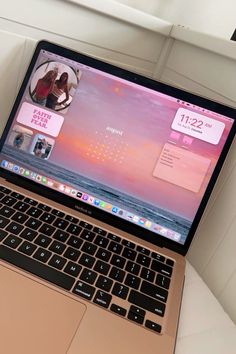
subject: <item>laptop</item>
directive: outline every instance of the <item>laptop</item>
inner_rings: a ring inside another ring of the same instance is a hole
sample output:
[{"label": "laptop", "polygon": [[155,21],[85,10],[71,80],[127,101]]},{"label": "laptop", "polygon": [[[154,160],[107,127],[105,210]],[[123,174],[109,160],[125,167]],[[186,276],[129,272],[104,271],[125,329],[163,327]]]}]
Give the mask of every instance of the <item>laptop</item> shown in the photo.
[{"label": "laptop", "polygon": [[5,354],[132,354],[174,354],[184,281],[185,256],[235,134],[236,110],[226,106],[125,70],[88,56],[42,40],[36,48],[2,136],[0,146],[0,278],[1,282],[0,303],[0,326],[1,352]]}]

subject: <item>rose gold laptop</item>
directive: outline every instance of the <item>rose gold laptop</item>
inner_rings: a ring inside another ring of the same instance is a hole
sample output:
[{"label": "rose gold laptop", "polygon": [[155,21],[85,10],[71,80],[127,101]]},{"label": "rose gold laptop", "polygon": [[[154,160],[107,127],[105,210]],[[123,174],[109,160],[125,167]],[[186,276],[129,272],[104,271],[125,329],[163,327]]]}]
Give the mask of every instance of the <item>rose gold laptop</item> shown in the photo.
[{"label": "rose gold laptop", "polygon": [[185,256],[235,133],[236,110],[137,75],[100,61],[44,41],[38,44],[13,108],[1,140],[0,155],[1,176],[0,181],[0,333],[1,353],[8,354],[137,354],[174,353],[184,280]]}]

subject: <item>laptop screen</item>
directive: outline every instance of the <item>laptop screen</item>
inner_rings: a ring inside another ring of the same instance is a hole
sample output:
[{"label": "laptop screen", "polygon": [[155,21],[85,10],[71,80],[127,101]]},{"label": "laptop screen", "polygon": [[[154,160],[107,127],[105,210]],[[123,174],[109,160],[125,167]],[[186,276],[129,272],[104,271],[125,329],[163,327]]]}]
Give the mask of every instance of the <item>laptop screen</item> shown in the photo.
[{"label": "laptop screen", "polygon": [[151,232],[158,237],[168,238],[180,244],[184,244],[234,121],[233,119],[183,100],[179,97],[173,97],[85,64],[57,55],[45,50],[41,50],[35,64],[2,149],[0,162],[3,169],[7,170],[87,204]]}]

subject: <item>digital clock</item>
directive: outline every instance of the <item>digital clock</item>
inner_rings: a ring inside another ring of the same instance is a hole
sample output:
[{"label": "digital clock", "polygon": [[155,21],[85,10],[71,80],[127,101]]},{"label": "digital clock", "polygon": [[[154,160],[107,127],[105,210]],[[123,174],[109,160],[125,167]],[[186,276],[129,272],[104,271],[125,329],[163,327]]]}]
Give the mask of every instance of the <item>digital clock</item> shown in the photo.
[{"label": "digital clock", "polygon": [[210,143],[216,145],[218,144],[223,133],[225,126],[226,125],[222,122],[183,108],[179,108],[176,113],[174,120],[173,120],[171,128],[175,130],[191,136],[193,137]]}]

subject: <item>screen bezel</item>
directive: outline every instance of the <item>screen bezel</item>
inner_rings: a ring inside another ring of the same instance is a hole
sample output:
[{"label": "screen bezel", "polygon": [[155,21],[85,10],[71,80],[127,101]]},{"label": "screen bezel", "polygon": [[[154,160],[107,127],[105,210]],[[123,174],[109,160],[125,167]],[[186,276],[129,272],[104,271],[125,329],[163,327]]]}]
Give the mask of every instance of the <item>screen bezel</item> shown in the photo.
[{"label": "screen bezel", "polygon": [[66,58],[89,66],[127,80],[171,96],[173,97],[229,117],[234,119],[233,125],[209,183],[192,224],[187,239],[183,245],[134,224],[93,206],[68,196],[6,170],[0,167],[1,176],[9,181],[60,203],[63,194],[63,204],[75,210],[79,210],[84,213],[122,230],[161,247],[165,247],[173,250],[181,254],[186,255],[198,225],[207,203],[226,156],[234,137],[236,129],[236,109],[224,105],[168,85],[112,65],[102,61],[46,41],[40,41],[37,45],[24,79],[14,104],[0,141],[0,151],[1,151],[20,103],[39,54],[41,50],[48,51]]}]

